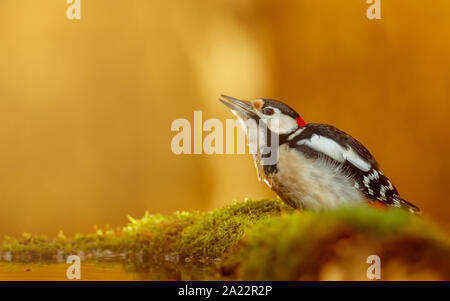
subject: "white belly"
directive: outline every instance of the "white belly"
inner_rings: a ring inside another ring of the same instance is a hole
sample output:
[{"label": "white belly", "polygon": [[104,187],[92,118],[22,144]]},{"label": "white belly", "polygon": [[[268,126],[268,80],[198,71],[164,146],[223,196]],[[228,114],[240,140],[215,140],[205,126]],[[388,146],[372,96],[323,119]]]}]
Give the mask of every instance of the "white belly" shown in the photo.
[{"label": "white belly", "polygon": [[281,145],[280,150],[279,161],[277,165],[278,169],[278,173],[271,175],[264,175],[265,181],[283,200],[294,207],[314,210],[327,209],[335,207],[344,204],[354,204],[364,202],[364,196],[355,186],[355,181],[344,172],[339,164],[334,163],[326,158],[320,159],[310,159],[304,156],[296,150],[289,149],[286,145]]}]

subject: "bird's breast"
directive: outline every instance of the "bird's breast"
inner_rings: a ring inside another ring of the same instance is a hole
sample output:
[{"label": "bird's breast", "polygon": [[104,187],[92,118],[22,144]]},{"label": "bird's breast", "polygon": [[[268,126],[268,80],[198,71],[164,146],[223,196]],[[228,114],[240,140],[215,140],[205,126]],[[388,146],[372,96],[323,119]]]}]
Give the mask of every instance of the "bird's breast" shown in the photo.
[{"label": "bird's breast", "polygon": [[364,199],[359,189],[355,188],[354,181],[343,169],[341,165],[326,159],[325,157],[316,159],[309,158],[297,150],[289,148],[285,143],[279,147],[279,156],[277,164],[268,169],[268,166],[262,166],[258,156],[255,156],[255,163],[260,176],[285,202],[294,207],[316,210],[335,207],[342,204],[360,202]]}]

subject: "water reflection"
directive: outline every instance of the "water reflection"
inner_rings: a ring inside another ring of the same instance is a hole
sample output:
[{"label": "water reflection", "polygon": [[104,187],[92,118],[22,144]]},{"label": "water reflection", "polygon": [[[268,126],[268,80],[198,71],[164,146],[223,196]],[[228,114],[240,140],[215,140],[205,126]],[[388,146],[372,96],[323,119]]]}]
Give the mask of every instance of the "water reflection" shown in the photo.
[{"label": "water reflection", "polygon": [[[218,279],[216,264],[199,264],[180,263],[165,261],[158,262],[152,261],[147,261],[137,266],[136,263],[128,261],[83,261],[81,264],[81,281],[125,281],[148,280],[158,281],[159,280],[169,281],[178,280],[211,280]],[[0,262],[0,281],[68,281],[66,275],[66,271],[70,264],[54,262],[50,262],[33,263],[15,262]]]},{"label": "water reflection", "polygon": [[[0,281],[68,281],[66,274],[66,270],[69,266],[69,264],[61,263],[34,263],[0,262]],[[136,273],[126,272],[122,264],[118,263],[82,263],[81,268],[81,280],[90,281],[99,281],[103,280],[108,281],[118,281],[137,280],[142,279]],[[73,282],[78,280],[69,280]]]}]

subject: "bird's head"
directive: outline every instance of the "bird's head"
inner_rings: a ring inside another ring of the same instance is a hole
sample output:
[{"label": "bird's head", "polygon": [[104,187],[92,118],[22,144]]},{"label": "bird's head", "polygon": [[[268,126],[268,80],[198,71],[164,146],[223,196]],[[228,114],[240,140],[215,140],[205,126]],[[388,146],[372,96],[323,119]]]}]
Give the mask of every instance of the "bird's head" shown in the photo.
[{"label": "bird's head", "polygon": [[252,101],[246,101],[237,99],[229,96],[221,95],[220,101],[230,108],[234,115],[238,117],[240,121],[245,123],[249,120],[253,120],[257,123],[261,121],[264,122],[271,131],[279,135],[283,135],[292,133],[300,127],[306,126],[306,124],[297,112],[287,105],[279,101],[268,99],[259,99]]}]

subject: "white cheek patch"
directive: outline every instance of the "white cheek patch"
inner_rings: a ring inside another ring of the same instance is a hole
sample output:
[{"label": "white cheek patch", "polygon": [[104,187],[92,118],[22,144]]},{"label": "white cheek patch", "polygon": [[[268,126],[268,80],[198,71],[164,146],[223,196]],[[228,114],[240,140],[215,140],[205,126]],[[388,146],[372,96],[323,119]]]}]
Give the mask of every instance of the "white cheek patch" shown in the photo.
[{"label": "white cheek patch", "polygon": [[346,161],[346,160],[359,169],[366,172],[370,170],[371,165],[363,159],[350,147],[345,148],[343,147],[333,140],[313,133],[311,139],[301,140],[296,143],[299,145],[305,145],[317,151],[325,154],[335,160],[342,163]]},{"label": "white cheek patch", "polygon": [[280,130],[279,132],[283,134],[292,132],[293,130],[297,128],[297,124],[296,120],[288,116],[284,115],[282,115],[280,119]]},{"label": "white cheek patch", "polygon": [[283,114],[282,114],[277,109],[275,114],[271,116],[267,116],[260,113],[258,113],[258,115],[267,125],[269,129],[273,132],[277,134],[284,134],[292,132],[293,130],[297,128],[297,124],[296,120],[290,117]]}]

